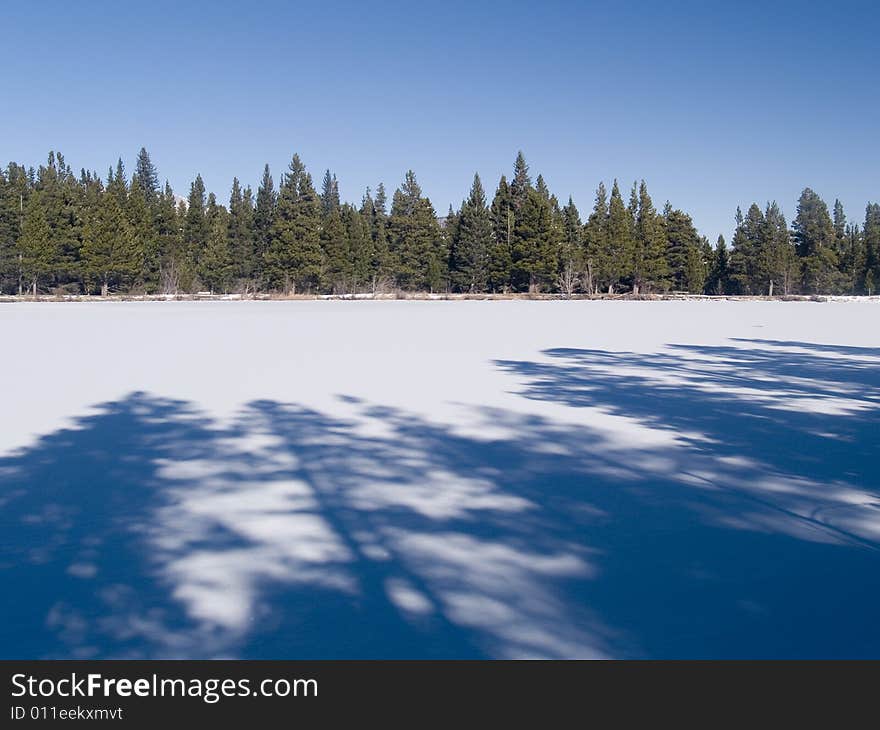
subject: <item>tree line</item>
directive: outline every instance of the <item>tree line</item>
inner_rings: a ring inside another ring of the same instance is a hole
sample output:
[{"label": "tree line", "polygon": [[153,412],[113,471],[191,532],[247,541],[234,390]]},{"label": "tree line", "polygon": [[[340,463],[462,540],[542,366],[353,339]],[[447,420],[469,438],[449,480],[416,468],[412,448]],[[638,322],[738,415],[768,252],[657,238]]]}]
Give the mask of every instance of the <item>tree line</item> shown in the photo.
[{"label": "tree line", "polygon": [[210,292],[352,293],[393,291],[478,292],[643,293],[676,291],[711,294],[872,294],[880,280],[880,204],[868,203],[863,224],[848,222],[839,200],[830,208],[811,188],[802,191],[791,227],[775,202],[738,211],[730,249],[722,236],[714,245],[698,233],[690,215],[668,203],[658,212],[644,182],[633,183],[626,201],[616,179],[609,190],[600,182],[590,214],[584,221],[571,198],[562,206],[540,175],[533,181],[523,154],[518,153],[510,180],[503,174],[490,201],[478,174],[461,206],[440,219],[410,170],[388,202],[384,185],[366,191],[359,206],[340,200],[336,175],[325,171],[319,191],[298,155],[294,155],[277,187],[267,164],[256,192],[234,179],[227,205],[208,192],[200,175],[192,182],[187,200],[177,199],[167,181],[163,186],[147,151],[142,148],[129,178],[121,159],[105,178],[83,169],[77,177],[60,153],[49,152],[47,163],[35,169],[10,162],[0,173],[0,290],[4,293],[175,293]]}]

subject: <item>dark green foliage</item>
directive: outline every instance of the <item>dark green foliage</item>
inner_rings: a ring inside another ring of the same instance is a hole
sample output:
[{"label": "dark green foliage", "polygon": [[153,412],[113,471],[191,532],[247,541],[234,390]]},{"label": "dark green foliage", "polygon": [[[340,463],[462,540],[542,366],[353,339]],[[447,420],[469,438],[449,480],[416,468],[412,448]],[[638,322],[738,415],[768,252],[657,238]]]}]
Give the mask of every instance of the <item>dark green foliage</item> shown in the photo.
[{"label": "dark green foliage", "polygon": [[326,169],[322,183],[321,202],[323,215],[328,216],[332,211],[340,209],[340,201],[338,187],[338,183],[335,175],[331,175],[330,169]]},{"label": "dark green foliage", "polygon": [[525,198],[517,211],[513,230],[511,282],[516,291],[524,291],[535,292],[549,289],[555,286],[558,263],[558,239],[555,235],[552,207],[550,201],[534,188],[529,188]]},{"label": "dark green foliage", "polygon": [[353,261],[349,247],[349,239],[343,221],[339,205],[323,206],[324,212],[320,237],[324,263],[323,276],[323,288],[334,293],[345,294],[355,290]]},{"label": "dark green foliage", "polygon": [[[666,259],[666,239],[662,218],[656,212],[644,181],[641,181],[638,190],[638,210],[635,221],[634,233],[629,260],[630,271],[632,279],[633,292],[638,293],[664,290],[668,285],[669,266]],[[633,205],[631,200],[631,210]]]},{"label": "dark green foliage", "polygon": [[766,282],[765,289],[767,294],[780,293],[787,295],[792,293],[797,284],[798,266],[791,235],[784,217],[776,202],[772,201],[768,204],[764,214],[764,226],[761,239],[760,258],[758,266],[763,279],[762,283]]},{"label": "dark green foliage", "polygon": [[596,294],[606,288],[610,291],[619,276],[619,272],[614,269],[615,263],[612,259],[611,243],[609,235],[609,207],[607,193],[604,183],[600,182],[596,192],[594,207],[584,227],[583,237],[585,286],[589,294]]},{"label": "dark green foliage", "polygon": [[388,288],[393,278],[394,271],[388,236],[388,219],[386,195],[383,183],[378,184],[375,200],[371,195],[369,187],[364,196],[360,212],[362,220],[362,224],[366,226],[370,241],[369,251],[370,261],[368,282],[373,292]]},{"label": "dark green foliage", "polygon": [[403,185],[394,192],[389,225],[389,237],[398,286],[405,290],[437,290],[443,286],[443,262],[446,258],[441,250],[442,240],[438,223],[433,207],[428,199],[423,197],[414,173],[410,170],[406,174]]},{"label": "dark green foliage", "polygon": [[199,258],[199,276],[202,283],[209,291],[217,293],[227,293],[232,285],[234,278],[234,262],[230,245],[229,230],[229,214],[225,208],[217,204],[213,192],[209,197],[205,216],[207,229],[207,239],[205,247]]},{"label": "dark green foliage", "polygon": [[134,284],[151,293],[156,291],[159,277],[160,261],[159,237],[156,229],[153,215],[144,190],[142,189],[139,176],[134,176],[130,187],[125,214],[131,230],[131,242],[135,265]]},{"label": "dark green foliage", "polygon": [[196,180],[192,183],[184,217],[183,238],[183,244],[180,258],[177,262],[179,268],[182,288],[186,291],[192,291],[197,285],[197,271],[202,254],[207,246],[209,234],[209,226],[206,211],[206,191],[201,175],[197,175]]},{"label": "dark green foliage", "polygon": [[308,173],[298,155],[294,155],[279,191],[270,240],[265,256],[266,275],[270,286],[285,292],[310,292],[318,289],[322,277],[321,220],[321,204]]},{"label": "dark green foliage", "polygon": [[272,237],[272,231],[275,219],[277,203],[277,197],[274,187],[274,182],[268,165],[266,163],[257,193],[253,224],[254,230],[254,276],[257,281],[263,284],[268,284],[268,276],[266,270],[266,259]]},{"label": "dark green foliage", "polygon": [[447,229],[451,230],[452,252],[450,259],[450,276],[453,289],[457,291],[474,292],[485,291],[489,280],[489,256],[494,240],[493,225],[487,205],[486,197],[479,175],[475,174],[468,198],[463,204],[457,220],[447,219]]},{"label": "dark green foliage", "polygon": [[57,267],[60,259],[58,248],[52,238],[52,232],[47,220],[46,212],[40,195],[33,194],[28,201],[18,245],[22,280],[36,296],[41,285],[45,283]]},{"label": "dark green foliage", "polygon": [[514,175],[510,187],[510,191],[511,199],[514,210],[518,211],[522,208],[526,201],[528,196],[528,192],[532,187],[529,175],[529,169],[524,157],[522,151],[518,151],[514,166]]},{"label": "dark green foliage", "polygon": [[837,268],[837,256],[835,252],[835,238],[833,224],[826,203],[810,188],[806,188],[799,198],[796,217],[793,223],[793,233],[797,254],[801,262],[802,274],[802,286],[804,291],[816,293],[833,289],[836,282],[834,275]]},{"label": "dark green foliage", "polygon": [[690,215],[668,203],[659,215],[644,182],[633,184],[627,204],[615,179],[609,195],[604,184],[598,186],[592,211],[584,224],[572,197],[562,206],[541,174],[533,182],[523,153],[517,153],[511,183],[502,175],[490,205],[477,174],[466,201],[439,220],[411,170],[395,194],[390,212],[383,184],[365,194],[358,208],[340,200],[338,178],[327,169],[318,194],[301,160],[295,155],[277,192],[267,164],[256,194],[234,178],[228,208],[220,205],[197,175],[185,202],[175,195],[167,181],[163,188],[146,148],[140,148],[129,180],[121,158],[103,178],[84,168],[75,176],[61,154],[51,151],[45,164],[33,169],[10,163],[0,171],[0,293],[38,289],[62,294],[116,291],[178,293],[204,288],[217,292],[389,292],[395,287],[409,291],[598,293],[683,291],[716,294],[869,293],[880,288],[880,205],[868,204],[864,226],[848,222],[841,201],[835,200],[832,213],[815,191],[804,189],[791,230],[777,202],[738,213],[730,252],[721,236],[714,249],[698,232]]},{"label": "dark green foliage", "polygon": [[242,190],[238,177],[234,179],[230,196],[228,229],[229,251],[231,262],[231,277],[243,291],[254,290],[256,283],[258,258],[256,248],[256,238],[254,222],[255,212],[252,192],[250,186]]},{"label": "dark green foliage", "polygon": [[160,192],[158,174],[156,169],[152,162],[146,149],[142,147],[138,154],[136,166],[135,177],[137,179],[148,207],[152,208],[157,202]]},{"label": "dark green foliage", "polygon": [[713,252],[707,280],[705,286],[705,293],[713,295],[722,295],[730,293],[730,280],[729,255],[726,243],[723,235],[719,235],[715,248]]},{"label": "dark green foliage", "polygon": [[369,223],[358,209],[347,203],[341,206],[341,215],[350,259],[351,281],[350,291],[355,292],[373,289],[374,283],[379,275],[379,269],[375,263],[376,259],[373,241],[370,232]]},{"label": "dark green foliage", "polygon": [[111,289],[128,287],[142,271],[142,264],[137,250],[132,227],[128,221],[115,193],[109,190],[102,196],[97,208],[87,219],[84,227],[82,249],[82,272],[87,292],[96,286],[100,287],[101,296],[106,296]]},{"label": "dark green foliage", "polygon": [[858,269],[860,276],[860,290],[867,294],[875,294],[880,286],[880,203],[869,203],[866,208],[865,221],[862,234],[861,254]]},{"label": "dark green foliage", "polygon": [[678,209],[672,210],[668,204],[664,214],[664,227],[667,243],[667,257],[670,273],[670,283],[673,290],[697,293],[702,293],[706,275],[702,262],[703,257],[702,242],[689,215]]},{"label": "dark green foliage", "polygon": [[504,292],[510,287],[511,281],[513,229],[514,220],[513,198],[505,176],[501,176],[490,210],[490,221],[492,226],[493,234],[487,259],[487,285],[490,291],[497,292]]}]

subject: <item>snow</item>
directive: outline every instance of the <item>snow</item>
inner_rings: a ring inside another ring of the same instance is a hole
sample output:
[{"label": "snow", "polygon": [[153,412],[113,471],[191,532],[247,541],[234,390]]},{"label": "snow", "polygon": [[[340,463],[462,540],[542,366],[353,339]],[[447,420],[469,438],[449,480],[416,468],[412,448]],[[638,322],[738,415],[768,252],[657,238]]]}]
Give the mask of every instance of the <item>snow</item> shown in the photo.
[{"label": "snow", "polygon": [[23,303],[0,305],[0,324],[8,351],[3,363],[4,418],[0,424],[0,576],[8,587],[0,612],[0,655],[19,658],[159,657],[323,658],[346,657],[879,657],[880,639],[874,608],[880,595],[880,301],[302,301]]}]

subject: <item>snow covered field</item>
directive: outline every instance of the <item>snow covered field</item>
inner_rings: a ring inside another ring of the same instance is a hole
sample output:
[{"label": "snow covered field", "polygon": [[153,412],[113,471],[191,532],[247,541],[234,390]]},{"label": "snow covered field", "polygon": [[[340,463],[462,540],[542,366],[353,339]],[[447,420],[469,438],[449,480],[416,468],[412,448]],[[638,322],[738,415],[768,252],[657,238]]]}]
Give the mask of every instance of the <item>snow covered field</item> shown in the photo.
[{"label": "snow covered field", "polygon": [[362,302],[49,303],[0,305],[3,409],[0,435],[0,655],[6,658],[149,657],[333,658],[342,657],[880,657],[880,305],[876,302]]}]

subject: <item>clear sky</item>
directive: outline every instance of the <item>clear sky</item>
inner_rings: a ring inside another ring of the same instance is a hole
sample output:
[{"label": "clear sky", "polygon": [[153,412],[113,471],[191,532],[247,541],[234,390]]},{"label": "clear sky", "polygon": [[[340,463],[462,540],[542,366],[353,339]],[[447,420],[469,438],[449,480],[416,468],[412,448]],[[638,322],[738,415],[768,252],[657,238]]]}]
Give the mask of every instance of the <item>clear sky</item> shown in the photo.
[{"label": "clear sky", "polygon": [[164,179],[184,196],[197,171],[224,202],[234,175],[255,187],[267,161],[277,181],[294,151],[299,153],[318,184],[327,166],[338,175],[343,198],[359,203],[365,186],[384,181],[390,193],[411,167],[440,214],[467,194],[473,173],[478,170],[491,197],[501,173],[509,173],[517,150],[523,149],[534,176],[540,172],[563,203],[570,193],[586,218],[598,182],[618,177],[625,192],[634,178],[645,178],[659,210],[666,200],[691,212],[700,231],[713,238],[731,233],[735,206],[776,199],[790,220],[801,188],[811,186],[831,203],[839,196],[851,220],[862,220],[866,201],[880,199],[879,7],[873,2],[551,2],[252,2],[42,2],[3,2],[0,160],[40,165],[50,149],[60,150],[70,165],[105,171],[120,155],[131,171],[138,148],[146,146]]}]

